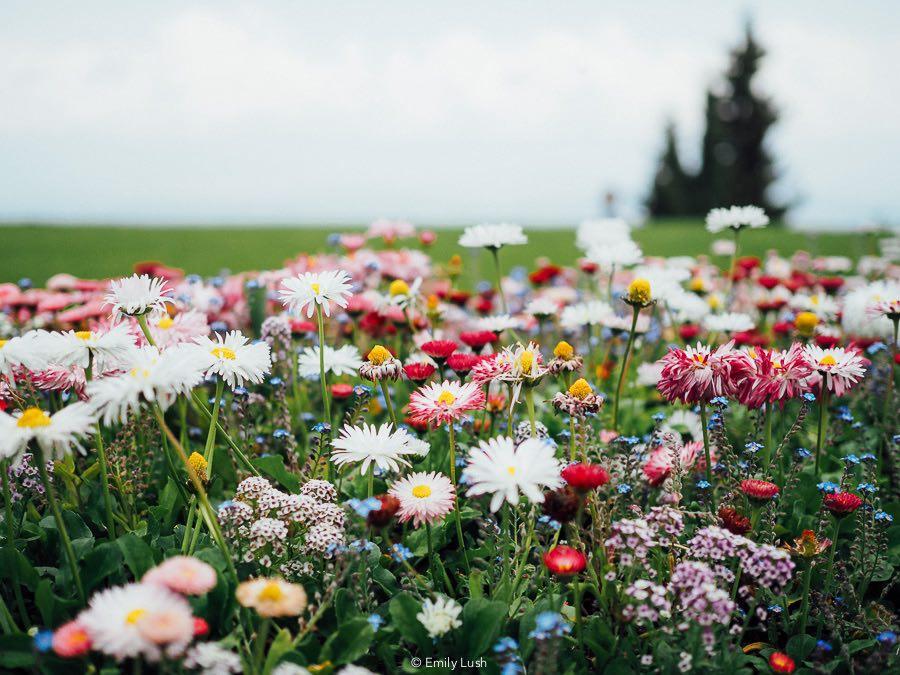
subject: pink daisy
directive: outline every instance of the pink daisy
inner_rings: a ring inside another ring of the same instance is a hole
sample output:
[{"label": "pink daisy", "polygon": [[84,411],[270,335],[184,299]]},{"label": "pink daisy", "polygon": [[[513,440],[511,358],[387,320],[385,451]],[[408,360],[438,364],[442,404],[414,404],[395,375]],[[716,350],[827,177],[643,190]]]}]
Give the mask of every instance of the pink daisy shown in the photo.
[{"label": "pink daisy", "polygon": [[[660,446],[651,452],[643,468],[643,472],[649,484],[653,486],[658,486],[670,476],[674,463],[674,450],[667,446]],[[704,471],[706,463],[703,451],[703,443],[698,441],[688,443],[678,448],[679,467],[683,470],[688,470],[692,469],[697,472]],[[714,448],[711,448],[711,459],[714,464],[716,459]]]},{"label": "pink daisy", "polygon": [[486,400],[480,385],[473,383],[464,383],[446,380],[440,384],[434,383],[424,386],[413,393],[410,398],[409,409],[410,415],[414,421],[438,424],[455,422],[466,412],[483,408]]},{"label": "pink daisy", "polygon": [[510,361],[500,358],[500,354],[485,355],[482,360],[473,367],[470,372],[470,379],[477,384],[481,384],[489,382],[493,380],[500,379],[510,373],[512,369],[512,365]]},{"label": "pink daisy", "polygon": [[865,369],[869,362],[857,353],[839,347],[824,349],[815,345],[807,345],[804,349],[806,358],[813,371],[810,377],[810,386],[820,385],[824,382],[825,388],[832,392],[837,396],[841,396],[855,386],[865,373]]},{"label": "pink daisy", "polygon": [[752,370],[750,359],[745,353],[734,349],[734,340],[713,350],[698,342],[695,348],[688,346],[684,349],[672,348],[661,360],[663,366],[660,379],[657,386],[661,394],[669,401],[678,400],[686,404],[705,402],[719,396],[733,396]]},{"label": "pink daisy", "polygon": [[415,528],[425,523],[431,523],[441,519],[453,509],[455,490],[450,480],[442,474],[435,472],[416,472],[397,481],[390,487],[389,494],[397,498],[401,505],[396,515],[401,523],[411,519]]},{"label": "pink daisy", "polygon": [[208,564],[194,557],[186,556],[176,556],[167,559],[147,572],[142,579],[142,583],[156,584],[167,588],[172,591],[185,595],[203,595],[215,587],[217,581],[215,569]]},{"label": "pink daisy", "polygon": [[809,383],[813,369],[804,353],[803,346],[799,343],[795,343],[786,351],[760,349],[752,350],[748,353],[754,370],[741,384],[738,396],[741,403],[752,408],[762,407],[766,403],[778,403],[782,405],[789,400],[796,398],[809,390]]}]

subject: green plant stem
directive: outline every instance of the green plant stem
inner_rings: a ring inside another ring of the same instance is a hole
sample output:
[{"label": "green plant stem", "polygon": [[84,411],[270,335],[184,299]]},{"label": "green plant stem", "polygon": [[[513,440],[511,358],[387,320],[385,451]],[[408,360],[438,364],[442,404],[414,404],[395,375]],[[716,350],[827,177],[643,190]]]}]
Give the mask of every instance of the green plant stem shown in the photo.
[{"label": "green plant stem", "polygon": [[[8,473],[10,463],[5,461],[0,464],[0,472],[2,472],[2,481],[3,499],[5,512],[4,517],[6,528],[6,545],[15,553],[16,529]],[[11,582],[13,586],[17,610],[24,626],[29,626],[29,620],[19,582],[18,565],[14,559],[10,572]]]},{"label": "green plant stem", "polygon": [[798,625],[797,634],[805,634],[808,621],[810,590],[813,573],[813,565],[810,559],[808,567],[804,576],[802,588],[802,596],[800,614]]},{"label": "green plant stem", "polygon": [[635,337],[635,330],[638,317],[641,308],[637,305],[633,305],[633,314],[629,337],[621,365],[613,408],[613,430],[618,432],[618,413],[624,380],[629,358],[633,345]]},{"label": "green plant stem", "polygon": [[[462,552],[467,573],[471,571],[465,546],[461,523],[461,515],[459,506],[458,491],[454,501],[454,506],[457,536],[460,550]],[[455,432],[452,421],[448,424],[449,438],[449,467],[451,482],[455,489],[458,489],[456,478],[455,436]]]},{"label": "green plant stem", "polygon": [[[828,567],[828,571],[823,589],[823,601],[828,603],[834,574],[834,565],[835,557],[838,546],[838,540],[841,523],[841,518],[835,517],[835,521]],[[821,634],[824,620],[824,614],[822,612],[818,628],[818,633]]]},{"label": "green plant stem", "polygon": [[502,277],[501,266],[499,258],[499,249],[495,247],[489,247],[493,257],[496,276],[496,282],[497,288],[501,301],[501,307],[504,314],[508,313],[508,308],[504,292],[502,286]]},{"label": "green plant stem", "polygon": [[741,227],[734,230],[734,241],[735,247],[731,257],[726,296],[730,298],[733,290],[735,270],[736,268],[736,262],[738,258]]},{"label": "green plant stem", "polygon": [[[109,474],[108,463],[102,436],[102,428],[99,421],[96,426],[95,443],[98,455],[98,462],[100,469],[101,489],[103,498],[106,524],[107,529],[110,539],[116,539],[116,534],[115,521],[113,515],[113,507],[109,487]],[[88,366],[84,369],[86,382],[92,381],[93,354],[90,354]]]},{"label": "green plant stem", "polygon": [[327,382],[324,357],[325,340],[324,317],[321,305],[316,304],[316,313],[318,329],[320,375],[321,392],[325,414],[325,421],[330,425],[332,421],[331,417],[330,400],[327,389]]},{"label": "green plant stem", "polygon": [[576,446],[575,442],[576,430],[575,415],[570,415],[570,453],[570,461],[573,462],[576,460]]},{"label": "green plant stem", "polygon": [[432,568],[434,552],[433,549],[433,543],[431,525],[427,520],[425,524],[426,529],[426,533],[428,556],[428,564],[429,576],[431,580],[434,584]]},{"label": "green plant stem", "polygon": [[147,318],[146,314],[135,317],[149,345],[155,346],[155,342],[149,329],[147,322]]},{"label": "green plant stem", "polygon": [[263,663],[265,652],[265,646],[272,621],[270,618],[263,618],[258,629],[254,646],[253,655],[253,665],[255,674],[263,672]]},{"label": "green plant stem", "polygon": [[525,387],[525,399],[530,422],[531,437],[536,439],[537,435],[535,408],[533,397],[533,389],[530,387]]},{"label": "green plant stem", "polygon": [[396,429],[398,425],[395,412],[390,395],[387,383],[385,380],[380,380],[380,386],[385,400],[385,404],[394,427]]},{"label": "green plant stem", "polygon": [[821,457],[823,447],[825,430],[827,424],[828,412],[829,391],[826,387],[824,377],[821,384],[822,391],[819,408],[819,415],[815,464],[814,470],[816,478],[819,478]]},{"label": "green plant stem", "polygon": [[705,402],[700,402],[699,405],[704,450],[706,479],[709,484],[710,506],[711,512],[716,513],[715,493],[712,478],[712,468],[710,448],[708,427]]},{"label": "green plant stem", "polygon": [[215,447],[216,434],[222,399],[224,391],[224,381],[221,377],[217,377],[215,392],[215,398],[210,419],[204,451],[204,457],[208,466],[208,475],[211,478]]},{"label": "green plant stem", "polygon": [[87,602],[73,546],[56,497],[55,490],[47,472],[46,463],[43,450],[37,442],[34,446],[34,455],[45,491],[57,528],[71,572],[78,596],[82,606]]},{"label": "green plant stem", "polygon": [[765,422],[764,420],[764,446],[761,461],[761,467],[765,472],[773,473],[769,471],[769,464],[772,448],[772,428],[774,412],[771,403],[767,402],[764,405]]},{"label": "green plant stem", "polygon": [[374,464],[371,464],[368,471],[367,480],[367,497],[372,497],[374,492]]}]

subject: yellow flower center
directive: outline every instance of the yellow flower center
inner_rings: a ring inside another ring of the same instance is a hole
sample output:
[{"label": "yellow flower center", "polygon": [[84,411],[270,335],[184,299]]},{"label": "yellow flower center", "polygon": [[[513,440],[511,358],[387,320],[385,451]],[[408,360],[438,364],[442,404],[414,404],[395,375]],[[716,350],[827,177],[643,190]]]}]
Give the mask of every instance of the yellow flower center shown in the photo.
[{"label": "yellow flower center", "polygon": [[5,346],[8,341],[9,340],[4,339],[0,339],[0,349],[1,349]]},{"label": "yellow flower center", "polygon": [[446,405],[451,405],[456,401],[456,397],[450,392],[444,389],[437,399],[437,402]]},{"label": "yellow flower center", "polygon": [[581,377],[570,386],[568,391],[570,395],[582,400],[592,393],[592,389],[586,380]]},{"label": "yellow flower center", "polygon": [[574,355],[574,349],[571,344],[565,341],[559,341],[554,349],[553,353],[555,357],[566,360],[570,360]]},{"label": "yellow flower center", "polygon": [[689,283],[689,287],[691,291],[697,292],[701,292],[705,291],[706,287],[705,280],[701,277],[693,277]]},{"label": "yellow flower center", "polygon": [[270,581],[263,587],[258,596],[258,599],[261,600],[277,602],[283,597],[283,593],[279,584],[274,581]]},{"label": "yellow flower center", "polygon": [[128,625],[133,625],[145,614],[147,610],[142,608],[138,608],[129,612],[126,616],[125,620]]},{"label": "yellow flower center", "polygon": [[412,493],[414,497],[422,499],[431,496],[432,492],[431,488],[427,485],[418,485],[413,488]]},{"label": "yellow flower center", "polygon": [[711,295],[708,300],[708,304],[712,310],[716,310],[721,306],[721,302],[720,298],[716,295]]},{"label": "yellow flower center", "polygon": [[381,345],[376,345],[369,353],[367,357],[370,362],[376,365],[380,365],[392,358],[391,353],[386,348]]},{"label": "yellow flower center", "polygon": [[232,349],[222,346],[213,349],[211,353],[217,358],[231,360],[236,360],[236,354]]},{"label": "yellow flower center", "polygon": [[818,316],[811,312],[799,312],[795,318],[795,327],[800,333],[810,335],[814,330],[819,322]]},{"label": "yellow flower center", "polygon": [[507,468],[507,472],[511,475],[515,475],[516,473],[516,469],[514,466],[510,466]]},{"label": "yellow flower center", "polygon": [[165,317],[161,318],[157,324],[157,327],[164,330],[167,330],[173,326],[174,322],[172,318],[168,316],[163,316]]},{"label": "yellow flower center", "polygon": [[430,294],[427,298],[427,308],[430,310],[436,310],[439,305],[439,300],[438,296],[434,294]]},{"label": "yellow flower center", "polygon": [[83,341],[91,340],[92,335],[91,331],[79,331],[75,333],[75,337]]},{"label": "yellow flower center", "polygon": [[190,465],[197,474],[204,474],[208,466],[208,462],[202,455],[197,452],[193,452],[188,459]]},{"label": "yellow flower center", "polygon": [[701,365],[706,365],[707,361],[707,356],[703,354],[699,353],[695,353],[693,356],[693,360],[697,363]]},{"label": "yellow flower center", "polygon": [[142,377],[146,379],[151,375],[149,369],[144,368],[140,369],[138,368],[134,368],[129,371],[130,375],[135,378]]},{"label": "yellow flower center", "polygon": [[407,283],[400,279],[392,281],[389,287],[389,293],[391,296],[408,295],[410,291],[410,289]]},{"label": "yellow flower center", "polygon": [[832,366],[836,365],[836,360],[833,355],[827,353],[823,358],[819,360],[818,365],[823,366]]},{"label": "yellow flower center", "polygon": [[321,672],[327,669],[332,667],[332,662],[329,660],[327,660],[322,663],[318,664],[313,664],[308,666],[308,670],[313,673]]},{"label": "yellow flower center", "polygon": [[320,292],[320,284],[316,283],[311,283],[311,288],[314,294],[318,295]]},{"label": "yellow flower center", "polygon": [[777,361],[773,361],[773,368],[777,370],[783,370],[784,368],[783,364],[779,361],[775,360]]},{"label": "yellow flower center", "polygon": [[645,305],[649,303],[651,299],[651,286],[649,280],[642,278],[635,278],[629,285],[627,291],[627,296],[629,301],[638,304]]},{"label": "yellow flower center", "polygon": [[758,355],[755,349],[751,347],[748,351],[748,355],[753,359],[757,359]]},{"label": "yellow flower center", "polygon": [[17,422],[17,426],[21,428],[33,428],[46,427],[51,424],[50,416],[44,411],[36,407],[32,407],[25,410]]},{"label": "yellow flower center", "polygon": [[532,369],[534,362],[534,355],[532,351],[527,350],[522,353],[520,357],[520,362],[523,373],[530,373]]}]

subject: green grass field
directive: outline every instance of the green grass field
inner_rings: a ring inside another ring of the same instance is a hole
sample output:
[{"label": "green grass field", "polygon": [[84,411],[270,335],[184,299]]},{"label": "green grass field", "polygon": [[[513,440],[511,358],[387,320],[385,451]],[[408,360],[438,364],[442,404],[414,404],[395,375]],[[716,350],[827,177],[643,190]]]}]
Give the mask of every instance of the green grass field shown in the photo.
[{"label": "green grass field", "polygon": [[[104,277],[127,274],[138,261],[155,260],[203,275],[212,275],[224,270],[237,271],[273,268],[299,253],[323,250],[329,233],[348,229],[316,227],[193,227],[177,228],[21,225],[0,226],[0,282],[14,281],[27,276],[40,285],[55,273],[65,272],[84,277]],[[875,252],[875,237],[856,234],[824,234],[816,236],[779,229],[747,232],[742,239],[742,253],[760,255],[769,249],[776,249],[785,254],[801,249],[817,254],[858,256]],[[706,232],[701,223],[664,223],[635,230],[635,237],[647,255],[695,255],[709,252],[713,236]],[[502,252],[506,270],[515,265],[532,266],[537,257],[546,256],[558,263],[571,263],[578,255],[572,230],[553,230],[526,228],[530,238],[529,246],[512,247]],[[457,244],[459,229],[438,230],[438,241],[430,250],[436,259],[444,260],[454,253],[465,253]]]}]

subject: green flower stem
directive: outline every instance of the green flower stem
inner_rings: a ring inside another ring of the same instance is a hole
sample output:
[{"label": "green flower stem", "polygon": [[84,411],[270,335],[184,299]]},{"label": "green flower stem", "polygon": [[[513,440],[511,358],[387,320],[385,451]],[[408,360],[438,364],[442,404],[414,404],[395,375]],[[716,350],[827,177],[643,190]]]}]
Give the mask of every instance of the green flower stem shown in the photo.
[{"label": "green flower stem", "polygon": [[[2,483],[3,499],[5,512],[4,517],[6,528],[6,545],[15,552],[16,529],[9,482],[8,472],[10,464],[7,460],[0,464],[0,473],[2,473]],[[19,582],[18,565],[14,563],[10,571],[11,581],[13,588],[18,612],[23,625],[29,625],[29,620]]]},{"label": "green flower stem", "polygon": [[433,547],[432,532],[430,522],[426,521],[425,525],[426,529],[426,533],[428,557],[428,566],[429,576],[431,580],[434,584],[432,568],[434,554]]},{"label": "green flower stem", "polygon": [[53,485],[48,474],[43,450],[37,442],[34,446],[34,456],[46,494],[57,528],[71,572],[78,596],[82,606],[87,602],[76,558],[69,534],[61,513]]},{"label": "green flower stem", "polygon": [[155,346],[155,342],[149,329],[147,322],[147,315],[143,314],[135,317],[149,345]]},{"label": "green flower stem", "polygon": [[[222,426],[221,422],[217,422],[216,427],[218,435],[224,438],[237,459],[244,467],[247,470],[256,476],[262,475]],[[206,406],[197,392],[193,390],[191,398],[191,402],[194,408],[207,420],[211,419],[212,413]]]},{"label": "green flower stem", "polygon": [[829,390],[825,386],[825,382],[823,377],[822,384],[822,392],[819,404],[819,415],[817,441],[814,472],[817,479],[820,472],[820,464],[826,426],[827,426],[829,394]]},{"label": "green flower stem", "polygon": [[710,484],[709,488],[711,512],[716,513],[716,506],[714,488],[712,477],[712,468],[706,408],[706,402],[700,402],[699,405],[704,449],[706,481]]},{"label": "green flower stem", "polygon": [[255,641],[253,653],[253,665],[255,674],[263,672],[263,664],[265,653],[265,646],[272,621],[270,618],[263,618],[258,629]]},{"label": "green flower stem", "polygon": [[570,414],[570,454],[570,461],[574,462],[576,459],[576,447],[575,443],[576,429],[575,416]]},{"label": "green flower stem", "polygon": [[813,568],[812,559],[810,559],[803,581],[802,592],[802,597],[800,615],[798,622],[797,634],[801,635],[805,634],[808,620],[810,590],[813,573]]},{"label": "green flower stem", "polygon": [[733,290],[734,278],[737,258],[739,253],[740,233],[742,228],[734,229],[734,242],[735,246],[734,251],[732,254],[729,270],[729,274],[726,295],[729,299]]},{"label": "green flower stem", "polygon": [[[835,557],[838,546],[838,540],[841,523],[841,519],[835,516],[835,521],[831,546],[831,550],[829,558],[828,571],[823,589],[823,598],[824,602],[829,602],[828,597],[830,593],[834,574],[834,565]],[[821,634],[824,620],[824,612],[820,618],[818,629],[818,633]]]},{"label": "green flower stem", "polygon": [[456,477],[455,436],[455,431],[452,422],[448,423],[449,439],[449,469],[451,482],[457,492],[454,502],[455,519],[457,535],[460,550],[462,551],[467,573],[471,571],[465,546],[461,523],[461,515],[459,505],[458,487]]},{"label": "green flower stem", "polygon": [[504,314],[508,313],[508,308],[504,293],[502,286],[502,275],[499,257],[499,248],[495,247],[488,247],[492,254],[494,261],[497,288],[501,301],[501,307]]},{"label": "green flower stem", "polygon": [[215,392],[215,398],[209,424],[206,442],[203,456],[208,465],[208,474],[211,478],[212,470],[212,465],[214,457],[216,433],[221,406],[221,402],[224,391],[224,381],[221,377],[217,377]]},{"label": "green flower stem", "polygon": [[332,422],[331,416],[330,399],[328,395],[324,356],[325,339],[324,318],[322,306],[318,304],[316,306],[316,313],[318,329],[319,349],[320,380],[323,403],[325,414],[325,421],[330,425]]},{"label": "green flower stem", "polygon": [[372,497],[374,492],[374,463],[369,468],[367,475],[367,497]]},{"label": "green flower stem", "polygon": [[761,458],[760,466],[765,471],[769,471],[769,464],[772,448],[772,428],[774,412],[771,403],[766,402],[764,405],[764,413],[765,417],[764,426],[764,446]]},{"label": "green flower stem", "polygon": [[633,345],[635,337],[635,330],[638,317],[641,307],[638,305],[633,305],[633,314],[629,337],[621,365],[613,408],[613,430],[618,432],[618,413],[622,390],[629,358]]},{"label": "green flower stem", "polygon": [[[98,455],[98,463],[100,468],[101,488],[103,497],[106,525],[110,539],[116,539],[116,532],[112,501],[109,489],[109,474],[108,463],[102,436],[102,428],[98,421],[96,426],[95,443]],[[90,382],[92,378],[93,355],[90,354],[88,366],[84,369],[86,382]]]},{"label": "green flower stem", "polygon": [[530,387],[525,387],[525,399],[530,422],[531,435],[532,439],[537,437],[537,433],[535,411],[535,406],[533,398],[533,389]]},{"label": "green flower stem", "polygon": [[389,416],[396,430],[398,424],[394,408],[392,402],[386,380],[381,380],[379,384],[385,400],[385,404],[389,414]]}]

